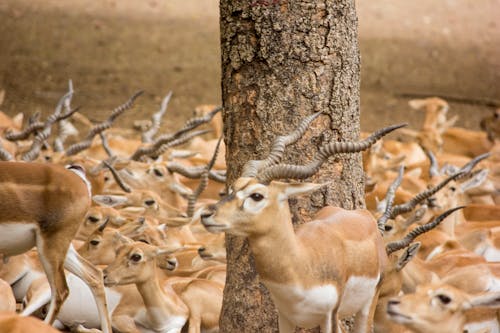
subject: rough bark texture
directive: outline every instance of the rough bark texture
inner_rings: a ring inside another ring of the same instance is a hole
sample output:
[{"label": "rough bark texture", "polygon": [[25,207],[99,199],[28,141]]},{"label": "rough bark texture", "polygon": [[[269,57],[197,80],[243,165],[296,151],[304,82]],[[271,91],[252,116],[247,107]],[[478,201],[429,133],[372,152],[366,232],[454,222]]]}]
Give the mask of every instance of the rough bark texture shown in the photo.
[{"label": "rough bark texture", "polygon": [[[321,144],[334,140],[356,140],[359,135],[359,81],[360,63],[357,39],[357,23],[354,0],[321,1],[269,0],[220,0],[222,63],[222,80],[224,132],[227,148],[228,184],[232,183],[240,174],[243,164],[250,159],[259,159],[267,155],[274,136],[290,132],[306,115],[322,110],[326,114],[313,122],[303,139],[288,149],[284,161],[303,164],[312,158]],[[247,243],[244,239],[228,236],[228,275],[221,318],[221,332],[277,332],[276,311],[267,291],[259,281]],[[291,206],[296,224],[306,220],[327,203],[350,209],[363,207],[363,174],[360,154],[332,156],[312,181],[330,184],[311,196],[292,201]]]}]

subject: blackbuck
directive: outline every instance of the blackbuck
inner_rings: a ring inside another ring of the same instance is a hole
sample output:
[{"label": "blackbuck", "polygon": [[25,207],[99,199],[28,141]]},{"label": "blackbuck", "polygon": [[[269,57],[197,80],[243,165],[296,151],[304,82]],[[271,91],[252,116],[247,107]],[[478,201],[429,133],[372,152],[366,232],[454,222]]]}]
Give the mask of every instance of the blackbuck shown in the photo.
[{"label": "blackbuck", "polygon": [[220,311],[222,303],[222,286],[215,282],[202,279],[185,279],[183,283],[170,282],[169,279],[160,279],[157,272],[157,261],[159,257],[171,254],[174,250],[162,247],[157,247],[140,242],[134,242],[123,240],[127,242],[118,249],[116,260],[105,269],[105,282],[108,286],[129,284],[134,283],[143,299],[145,310],[133,318],[138,326],[149,332],[180,333],[184,325],[188,322],[189,328],[189,333],[200,333],[202,328],[206,331],[217,331]]},{"label": "blackbuck", "polygon": [[107,313],[102,276],[102,272],[80,257],[71,245],[72,241],[90,206],[90,187],[80,166],[70,166],[66,168],[60,165],[14,162],[0,162],[0,251],[4,258],[23,253],[36,246],[44,270],[49,282],[52,296],[48,313],[45,319],[46,323],[52,323],[69,292],[64,273],[64,267],[85,281],[92,290],[98,307],[104,332],[111,332],[110,322]]},{"label": "blackbuck", "polygon": [[327,206],[320,210],[313,221],[299,226],[295,233],[287,200],[291,196],[310,192],[324,185],[308,183],[283,183],[275,179],[304,179],[315,174],[329,156],[339,153],[353,153],[365,150],[384,135],[402,126],[393,126],[382,129],[360,142],[334,142],[321,147],[318,154],[310,164],[303,166],[280,164],[286,146],[298,140],[305,131],[310,122],[319,115],[315,114],[305,119],[291,135],[277,137],[267,159],[250,161],[244,166],[243,173],[232,185],[228,195],[217,203],[209,206],[202,212],[201,221],[209,232],[222,232],[247,237],[255,259],[255,264],[261,280],[268,289],[278,310],[280,332],[294,332],[296,326],[307,328],[320,326],[322,331],[328,333],[340,331],[338,319],[356,314],[354,332],[370,332],[379,286],[387,259],[383,240],[373,216],[366,210],[345,210],[339,207]]},{"label": "blackbuck", "polygon": [[500,308],[500,292],[489,292],[470,295],[462,290],[438,281],[429,284],[420,286],[414,294],[409,294],[388,300],[386,311],[390,319],[409,328],[415,333],[440,332],[445,333],[468,332],[498,332],[498,323],[494,312],[474,313],[470,310],[488,307],[496,309]]}]

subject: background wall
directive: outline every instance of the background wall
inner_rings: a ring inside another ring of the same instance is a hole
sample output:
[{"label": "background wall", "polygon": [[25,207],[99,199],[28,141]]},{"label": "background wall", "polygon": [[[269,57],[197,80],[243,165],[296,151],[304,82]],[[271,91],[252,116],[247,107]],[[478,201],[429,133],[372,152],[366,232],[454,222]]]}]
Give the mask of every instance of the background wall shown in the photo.
[{"label": "background wall", "polygon": [[[177,128],[179,122],[191,115],[194,107],[200,104],[220,104],[220,63],[218,0],[152,0],[146,1],[112,0],[1,0],[0,5],[0,90],[7,92],[1,109],[10,114],[20,112],[51,111],[66,88],[68,79],[72,78],[76,90],[73,105],[83,105],[82,112],[93,119],[103,119],[108,111],[123,102],[136,90],[144,89],[147,93],[139,99],[136,111],[146,117],[156,111],[163,96],[170,90],[174,92],[169,109],[166,127]],[[462,126],[477,128],[480,118],[490,112],[500,99],[500,0],[422,0],[417,2],[409,0],[358,0],[359,33],[362,58],[362,128],[368,131],[385,124],[405,120],[417,127],[422,113],[410,109],[407,104],[411,96],[443,95],[451,97],[451,114],[459,113]],[[120,119],[119,125],[126,126],[139,116],[132,115],[127,119]]]}]

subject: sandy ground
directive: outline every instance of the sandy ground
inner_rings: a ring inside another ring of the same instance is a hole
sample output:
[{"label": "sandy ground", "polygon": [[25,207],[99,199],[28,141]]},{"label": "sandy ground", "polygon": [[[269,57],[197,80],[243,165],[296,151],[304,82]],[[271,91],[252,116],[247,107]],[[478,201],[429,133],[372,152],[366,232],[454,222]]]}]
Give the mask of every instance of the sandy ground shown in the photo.
[{"label": "sandy ground", "polygon": [[[153,0],[145,1],[123,0],[0,0],[0,90],[5,88],[6,96],[2,109],[11,115],[20,112],[51,111],[66,88],[68,79],[72,78],[77,93],[72,105],[81,105],[83,113],[96,120],[104,119],[108,111],[122,103],[136,90],[143,89],[147,93],[139,99],[135,112],[119,120],[119,125],[128,126],[132,119],[147,118],[157,109],[163,96],[171,89],[174,93],[169,107],[167,128],[178,128],[183,120],[189,116],[196,105],[220,103],[220,61],[218,11],[218,0]],[[357,0],[362,61],[362,127],[367,130],[398,121],[409,121],[417,127],[422,115],[407,106],[409,96],[443,95],[453,97],[451,113],[460,113],[462,125],[476,129],[480,118],[490,112],[500,99],[500,0],[423,0],[418,2],[407,0]]]}]

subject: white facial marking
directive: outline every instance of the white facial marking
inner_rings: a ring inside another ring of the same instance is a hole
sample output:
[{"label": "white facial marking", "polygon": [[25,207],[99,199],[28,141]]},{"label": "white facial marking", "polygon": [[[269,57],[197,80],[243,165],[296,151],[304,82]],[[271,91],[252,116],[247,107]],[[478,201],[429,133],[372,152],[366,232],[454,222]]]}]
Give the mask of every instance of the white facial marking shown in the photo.
[{"label": "white facial marking", "polygon": [[[237,192],[236,195],[239,200],[244,200],[243,205],[243,209],[247,212],[252,214],[256,214],[260,212],[267,204],[267,189],[265,185],[259,184],[254,184],[249,186],[243,190]],[[254,200],[250,196],[253,194],[259,194],[263,196],[263,199],[259,201]]]}]

